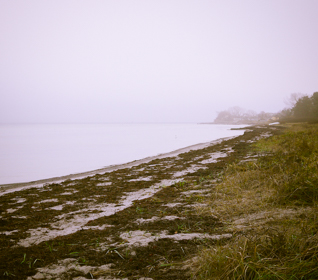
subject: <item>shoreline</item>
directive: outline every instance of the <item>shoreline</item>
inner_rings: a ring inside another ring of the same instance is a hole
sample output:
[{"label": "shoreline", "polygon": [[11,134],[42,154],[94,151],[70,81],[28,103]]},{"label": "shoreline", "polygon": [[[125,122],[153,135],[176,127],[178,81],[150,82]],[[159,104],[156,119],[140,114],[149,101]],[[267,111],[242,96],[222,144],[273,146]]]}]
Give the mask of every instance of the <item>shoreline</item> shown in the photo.
[{"label": "shoreline", "polygon": [[[153,160],[165,158],[170,157],[175,157],[182,153],[190,152],[188,151],[193,150],[197,150],[205,148],[209,146],[215,145],[220,143],[240,136],[241,135],[233,136],[225,137],[210,141],[211,142],[200,143],[185,147],[166,153],[159,154],[154,156],[150,156],[142,159],[136,160],[129,162],[120,164],[110,165],[102,168],[84,172],[77,173],[55,177],[37,180],[33,181],[16,183],[4,184],[0,184],[0,196],[9,193],[26,189],[30,188],[34,188],[41,187],[45,184],[60,183],[64,181],[69,180],[81,179],[87,177],[114,171],[119,169],[130,168],[134,166],[149,162]],[[242,130],[245,130],[249,128],[239,128]]]},{"label": "shoreline", "polygon": [[[280,133],[282,129],[266,126],[247,129],[242,135],[217,139],[213,141],[194,145],[138,161],[84,173],[87,177],[76,180],[69,180],[56,184],[39,184],[35,187],[36,182],[29,182],[27,187],[12,188],[6,195],[0,195],[1,213],[1,238],[2,250],[0,274],[12,274],[15,278],[31,280],[42,279],[66,279],[70,278],[86,279],[89,273],[89,277],[96,279],[115,279],[122,278],[170,280],[174,279],[189,280],[190,267],[187,265],[203,244],[214,244],[219,241],[228,242],[235,235],[221,217],[213,214],[201,215],[198,211],[199,207],[211,207],[204,199],[215,193],[215,189],[225,170],[232,164],[248,161],[254,162],[256,155],[251,148],[255,141]],[[74,176],[82,177],[83,173]]]}]

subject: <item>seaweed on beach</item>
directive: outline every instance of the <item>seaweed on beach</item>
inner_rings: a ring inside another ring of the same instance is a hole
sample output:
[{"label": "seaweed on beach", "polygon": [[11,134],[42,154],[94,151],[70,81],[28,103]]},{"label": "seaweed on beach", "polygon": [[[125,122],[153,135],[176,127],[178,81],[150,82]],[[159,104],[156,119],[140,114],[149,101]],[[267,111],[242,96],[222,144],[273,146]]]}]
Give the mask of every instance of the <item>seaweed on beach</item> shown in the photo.
[{"label": "seaweed on beach", "polygon": [[215,189],[215,185],[229,165],[240,161],[254,153],[250,148],[252,143],[267,133],[280,134],[280,128],[264,126],[250,129],[241,136],[196,150],[192,150],[172,157],[157,159],[137,165],[77,179],[55,183],[45,184],[40,187],[26,189],[0,195],[1,216],[0,225],[1,230],[0,239],[1,252],[0,261],[0,279],[48,279],[52,278],[71,279],[82,277],[77,279],[104,279],[106,277],[136,279],[147,277],[151,279],[191,279],[191,269],[185,264],[198,252],[198,248],[224,242],[233,236],[226,231],[227,225],[218,217],[197,214],[196,208],[205,203],[205,198]]}]

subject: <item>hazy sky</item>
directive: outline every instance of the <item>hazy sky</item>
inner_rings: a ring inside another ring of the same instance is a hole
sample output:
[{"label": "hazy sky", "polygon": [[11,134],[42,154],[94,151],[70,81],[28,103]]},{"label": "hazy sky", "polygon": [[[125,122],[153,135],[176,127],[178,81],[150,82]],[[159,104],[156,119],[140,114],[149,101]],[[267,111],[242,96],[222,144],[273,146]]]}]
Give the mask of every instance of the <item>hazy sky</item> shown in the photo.
[{"label": "hazy sky", "polygon": [[213,121],[218,111],[234,106],[261,111],[277,112],[285,107],[284,99],[293,93],[311,94],[318,89],[318,0],[261,0],[257,1],[195,0],[68,0],[34,1],[0,0],[0,122],[204,122]]}]

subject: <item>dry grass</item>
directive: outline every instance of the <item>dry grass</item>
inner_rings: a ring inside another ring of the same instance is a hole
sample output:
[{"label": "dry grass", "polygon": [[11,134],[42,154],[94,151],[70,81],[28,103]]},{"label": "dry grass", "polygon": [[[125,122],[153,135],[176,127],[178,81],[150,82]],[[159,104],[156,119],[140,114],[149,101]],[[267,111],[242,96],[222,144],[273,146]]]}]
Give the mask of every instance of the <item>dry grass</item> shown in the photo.
[{"label": "dry grass", "polygon": [[253,163],[245,163],[244,166],[236,164],[229,166],[223,178],[222,182],[216,185],[212,192],[208,202],[209,207],[201,210],[206,211],[208,210],[215,215],[223,218],[237,216],[258,211],[266,207],[268,199],[272,196],[273,190],[265,183],[266,179],[266,175],[261,170],[257,164]]},{"label": "dry grass", "polygon": [[290,125],[285,134],[258,141],[253,148],[261,155],[256,161],[246,162],[229,166],[207,200],[208,206],[197,210],[201,215],[212,215],[220,217],[228,226],[225,230],[234,232],[234,237],[226,244],[215,245],[201,251],[193,263],[194,271],[194,279],[318,279],[318,219],[316,219],[318,194],[318,125]]},{"label": "dry grass", "polygon": [[256,148],[261,151],[268,151],[273,155],[266,157],[261,157],[258,162],[263,166],[263,170],[268,174],[270,181],[277,192],[277,197],[275,197],[275,201],[280,204],[314,204],[318,199],[318,125],[313,125],[301,126],[297,130],[298,125],[289,130],[284,135],[273,137],[267,140],[260,141],[256,144]]},{"label": "dry grass", "polygon": [[253,279],[318,279],[318,268],[317,264],[318,252],[318,234],[313,234],[305,230],[299,233],[290,231],[286,232],[269,229],[268,230],[258,231],[245,236],[239,235],[232,239],[231,242],[223,246],[216,246],[213,248],[207,248],[201,252],[196,262],[200,264],[196,279],[240,279],[244,280]]}]

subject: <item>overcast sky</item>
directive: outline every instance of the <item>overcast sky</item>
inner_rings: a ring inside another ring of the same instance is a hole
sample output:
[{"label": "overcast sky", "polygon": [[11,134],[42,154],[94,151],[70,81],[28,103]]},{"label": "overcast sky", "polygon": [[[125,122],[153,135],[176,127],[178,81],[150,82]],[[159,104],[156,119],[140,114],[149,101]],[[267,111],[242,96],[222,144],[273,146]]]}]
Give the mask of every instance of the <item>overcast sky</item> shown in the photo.
[{"label": "overcast sky", "polygon": [[182,0],[73,0],[29,1],[0,0],[0,123],[43,122],[204,122],[214,121],[217,112],[233,106],[237,106],[258,111],[276,112],[286,107],[284,100],[292,93],[310,94],[318,90],[318,0],[282,0],[244,1]]}]

